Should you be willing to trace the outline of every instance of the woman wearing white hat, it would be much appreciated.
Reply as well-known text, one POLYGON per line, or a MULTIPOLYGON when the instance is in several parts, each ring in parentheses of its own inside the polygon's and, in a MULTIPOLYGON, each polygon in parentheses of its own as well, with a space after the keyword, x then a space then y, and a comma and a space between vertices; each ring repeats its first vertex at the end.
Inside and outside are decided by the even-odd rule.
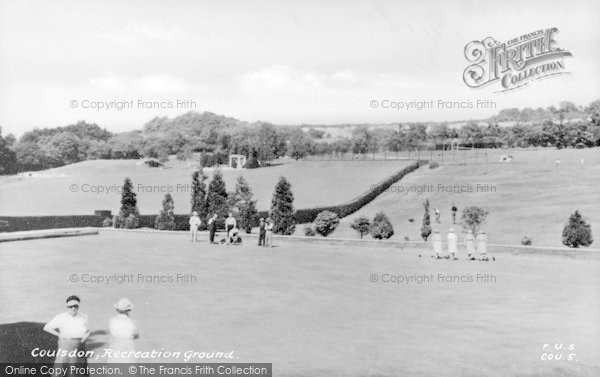
POLYGON ((479 260, 486 261, 490 260, 489 259, 487 253, 487 242, 488 240, 486 235, 484 231, 480 230, 476 238, 477 245, 477 249, 479 256, 479 260))
POLYGON ((475 238, 472 230, 468 229, 465 235, 465 243, 467 254, 467 259, 471 260, 475 260, 475 238))
POLYGON ((112 355, 132 355, 135 350, 133 340, 138 338, 139 334, 137 326, 135 322, 130 316, 130 312, 133 308, 133 304, 126 298, 121 298, 114 306, 114 307, 118 314, 109 320, 109 329, 111 337, 110 347, 113 352, 107 361, 110 363, 135 363, 135 358, 131 357, 113 357, 112 355))
POLYGON ((447 236, 449 257, 454 260, 459 259, 456 257, 457 251, 457 236, 455 233, 453 228, 450 228, 447 236))
POLYGON ((433 241, 434 255, 433 257, 437 259, 441 259, 442 257, 442 237, 438 229, 434 230, 434 234, 432 240, 433 241))

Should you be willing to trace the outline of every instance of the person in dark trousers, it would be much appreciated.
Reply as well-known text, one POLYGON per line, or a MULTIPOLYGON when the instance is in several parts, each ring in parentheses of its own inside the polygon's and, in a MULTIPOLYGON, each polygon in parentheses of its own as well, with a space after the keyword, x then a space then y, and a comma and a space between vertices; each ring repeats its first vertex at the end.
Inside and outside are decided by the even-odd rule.
POLYGON ((215 244, 214 239, 216 231, 216 226, 217 228, 216 222, 217 218, 217 214, 213 214, 211 218, 210 218, 208 222, 209 234, 209 240, 210 244, 215 244))
POLYGON ((451 208, 452 214, 453 224, 456 224, 456 220, 457 210, 458 210, 455 204, 453 202, 451 208))
POLYGON ((258 246, 265 246, 265 237, 266 233, 265 224, 265 220, 264 218, 260 218, 259 223, 259 233, 258 246))

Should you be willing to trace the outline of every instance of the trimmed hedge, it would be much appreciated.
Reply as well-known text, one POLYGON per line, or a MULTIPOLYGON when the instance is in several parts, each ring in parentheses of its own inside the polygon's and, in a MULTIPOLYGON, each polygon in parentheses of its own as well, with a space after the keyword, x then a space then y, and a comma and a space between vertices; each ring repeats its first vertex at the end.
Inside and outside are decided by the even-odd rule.
POLYGON ((319 213, 326 210, 337 213, 340 218, 345 217, 355 212, 373 200, 379 195, 389 188, 393 184, 409 173, 419 168, 420 164, 424 164, 428 161, 420 162, 416 161, 403 169, 388 177, 371 187, 371 189, 346 203, 340 205, 297 210, 294 217, 297 224, 313 222, 319 213))
POLYGON ((105 217, 92 215, 71 215, 69 216, 28 216, 20 217, 0 216, 0 232, 7 232, 22 231, 43 229, 64 228, 89 227, 101 227, 105 217))

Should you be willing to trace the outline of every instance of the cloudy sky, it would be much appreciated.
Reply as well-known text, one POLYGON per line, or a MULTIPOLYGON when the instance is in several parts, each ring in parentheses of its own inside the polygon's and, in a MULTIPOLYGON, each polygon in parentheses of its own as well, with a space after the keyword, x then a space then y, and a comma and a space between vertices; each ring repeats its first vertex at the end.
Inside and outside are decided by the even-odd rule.
POLYGON ((176 107, 176 100, 195 101, 197 111, 210 111, 248 121, 261 120, 285 124, 383 122, 474 119, 488 116, 505 107, 546 107, 565 99, 584 105, 600 97, 600 1, 410 1, 152 1, 0 1, 0 124, 4 133, 19 135, 32 128, 62 126, 81 120, 95 122, 111 131, 124 131, 138 128, 155 116, 175 116, 189 110, 176 107), (498 94, 499 84, 475 90, 464 85, 462 74, 468 63, 463 54, 466 43, 490 36, 505 41, 536 30, 556 27, 561 31, 556 37, 559 47, 570 50, 574 56, 565 60, 569 74, 542 80, 519 90, 498 94), (370 100, 400 101, 425 100, 465 101, 494 100, 498 109, 454 109, 398 110, 371 108, 370 100), (121 101, 134 100, 133 109, 113 110, 83 109, 82 103, 121 101), (173 109, 139 108, 137 100, 172 102, 173 109))

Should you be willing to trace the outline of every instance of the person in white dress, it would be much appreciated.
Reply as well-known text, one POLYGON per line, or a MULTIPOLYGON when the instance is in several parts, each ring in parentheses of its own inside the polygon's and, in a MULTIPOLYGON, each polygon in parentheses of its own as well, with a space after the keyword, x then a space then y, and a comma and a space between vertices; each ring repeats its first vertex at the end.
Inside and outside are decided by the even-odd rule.
POLYGON ((477 249, 479 256, 479 260, 488 261, 489 259, 487 253, 487 241, 488 241, 486 233, 484 231, 480 231, 478 234, 476 239, 477 243, 477 249))
POLYGON ((447 236, 449 257, 450 258, 454 260, 459 259, 456 257, 457 251, 457 236, 455 233, 453 228, 450 228, 447 236))
POLYGON ((124 355, 132 357, 113 357, 112 355, 118 354, 122 355, 124 353, 135 352, 134 339, 139 338, 139 332, 135 321, 130 317, 130 313, 133 308, 133 304, 126 298, 121 298, 114 306, 114 307, 118 314, 115 316, 109 319, 109 330, 111 338, 110 345, 110 349, 112 350, 111 357, 106 361, 109 363, 135 363, 135 358, 130 355, 124 355))
POLYGON ((470 229, 469 228, 466 232, 465 237, 465 242, 467 254, 467 258, 470 260, 475 260, 475 238, 472 230, 470 229))
POLYGON ((437 228, 434 232, 432 240, 433 242, 434 253, 433 257, 437 259, 441 259, 442 257, 442 237, 437 228))
POLYGON ((265 230, 265 247, 273 247, 273 237, 274 223, 271 217, 268 217, 266 221, 265 230))

